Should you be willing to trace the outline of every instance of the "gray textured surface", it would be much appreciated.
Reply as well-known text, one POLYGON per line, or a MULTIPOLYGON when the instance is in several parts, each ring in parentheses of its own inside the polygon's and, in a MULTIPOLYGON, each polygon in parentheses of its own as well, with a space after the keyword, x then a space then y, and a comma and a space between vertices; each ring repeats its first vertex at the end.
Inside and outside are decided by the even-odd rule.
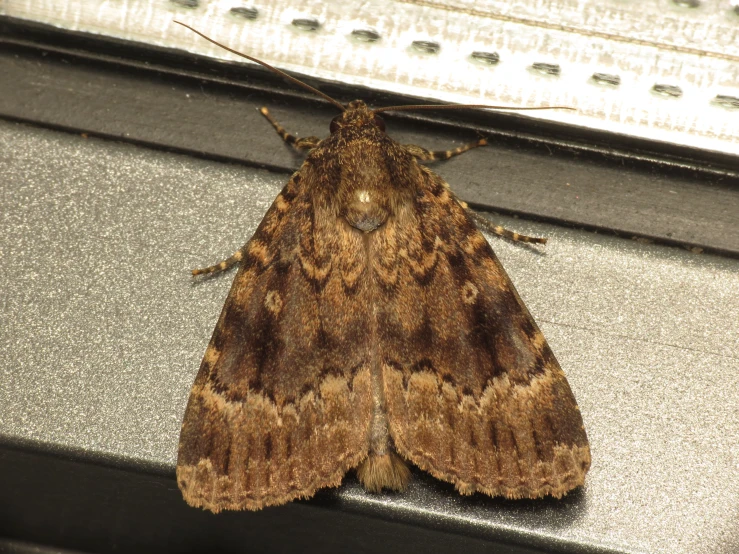
MULTIPOLYGON (((229 275, 194 284, 187 271, 222 259, 245 242, 287 177, 283 176, 2 122, 0 126, 0 435, 173 466, 180 422, 190 386, 233 276, 229 275)), ((551 238, 542 254, 498 240, 492 244, 556 353, 579 402, 592 445, 593 464, 583 495, 560 510, 552 501, 536 511, 530 503, 465 503, 455 495, 428 496, 428 490, 417 483, 405 496, 370 497, 353 486, 344 487, 341 500, 353 506, 391 503, 400 509, 417 510, 421 494, 428 517, 505 534, 534 535, 553 544, 561 541, 609 547, 626 552, 730 553, 739 550, 739 347, 739 262, 546 225, 500 218, 510 229, 551 238)), ((282 149, 278 137, 264 136, 282 149)))

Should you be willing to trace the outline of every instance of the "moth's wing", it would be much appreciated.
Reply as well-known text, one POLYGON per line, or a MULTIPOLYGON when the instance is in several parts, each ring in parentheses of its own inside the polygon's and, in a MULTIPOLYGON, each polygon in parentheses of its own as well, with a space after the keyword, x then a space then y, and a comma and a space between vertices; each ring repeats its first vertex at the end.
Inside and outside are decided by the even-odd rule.
POLYGON ((242 251, 243 258, 192 389, 181 431, 177 472, 178 483, 188 504, 217 512, 223 509, 257 509, 312 495, 320 488, 339 485, 345 472, 367 456, 371 403, 369 356, 368 307, 362 300, 367 283, 366 260, 360 235, 336 224, 336 219, 316 212, 306 187, 299 185, 301 174, 295 174, 271 207, 253 237, 242 251))
POLYGON ((400 454, 439 479, 454 483, 460 492, 468 495, 476 491, 513 498, 559 497, 581 484, 590 465, 590 451, 579 408, 558 362, 483 235, 475 227, 443 181, 423 167, 423 183, 414 208, 403 213, 384 230, 382 255, 373 260, 375 272, 385 282, 378 303, 385 400, 391 436, 400 454))

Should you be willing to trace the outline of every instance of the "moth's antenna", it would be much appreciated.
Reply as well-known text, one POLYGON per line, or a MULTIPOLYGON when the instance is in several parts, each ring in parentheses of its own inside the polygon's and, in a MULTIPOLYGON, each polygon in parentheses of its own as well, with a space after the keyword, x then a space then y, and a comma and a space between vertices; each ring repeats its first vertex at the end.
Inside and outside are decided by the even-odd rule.
POLYGON ((576 110, 576 108, 561 106, 531 107, 518 107, 498 106, 471 104, 444 104, 442 105, 416 105, 396 106, 384 107, 372 110, 375 113, 393 111, 418 110, 431 109, 438 110, 449 109, 472 108, 486 109, 503 110, 544 110, 553 109, 576 110))
POLYGON ((293 83, 298 85, 314 93, 328 101, 342 111, 347 110, 344 106, 329 96, 317 89, 260 60, 237 51, 226 46, 210 38, 204 34, 190 26, 179 21, 173 21, 187 28, 208 41, 232 53, 256 63, 268 69, 293 83))

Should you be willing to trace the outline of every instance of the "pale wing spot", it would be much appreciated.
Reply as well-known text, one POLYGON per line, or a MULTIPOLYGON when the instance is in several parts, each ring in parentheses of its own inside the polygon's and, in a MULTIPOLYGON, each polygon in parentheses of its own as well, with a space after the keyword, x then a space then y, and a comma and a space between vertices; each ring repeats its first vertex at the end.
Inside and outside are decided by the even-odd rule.
POLYGON ((313 264, 309 256, 305 256, 302 252, 299 252, 298 257, 303 269, 311 279, 321 281, 325 279, 330 272, 332 267, 330 261, 323 267, 313 264))
POLYGON ((472 282, 468 281, 462 286, 462 298, 465 304, 474 304, 477 298, 479 291, 475 285, 472 282))
POLYGON ((278 211, 283 212, 287 211, 291 204, 287 203, 281 193, 276 198, 274 202, 274 205, 278 211))
POLYGON ((217 361, 220 357, 221 353, 217 348, 211 345, 207 349, 204 356, 203 361, 212 367, 217 361))
POLYGON ((484 245, 488 243, 481 233, 477 232, 472 234, 468 236, 463 247, 464 251, 468 254, 473 254, 484 245))
POLYGON ((385 267, 381 264, 375 263, 377 264, 373 264, 373 269, 375 273, 382 283, 386 285, 392 285, 397 283, 398 279, 399 272, 399 268, 396 264, 390 267, 385 267))
POLYGON ((262 264, 267 264, 269 257, 267 245, 258 240, 254 240, 250 242, 248 249, 249 254, 258 260, 262 264))
POLYGON ((539 331, 535 333, 535 334, 531 340, 531 344, 537 352, 543 351, 546 341, 544 335, 539 331))
POLYGON ((341 272, 342 282, 346 287, 351 288, 355 285, 364 272, 364 266, 358 264, 348 267, 344 268, 341 272))
POLYGON ((423 255, 419 261, 411 257, 407 250, 399 250, 399 256, 408 262, 408 264, 415 275, 423 275, 435 265, 438 255, 436 246, 429 255, 423 255))
POLYGON ((276 316, 280 313, 283 306, 283 301, 280 295, 277 291, 272 290, 267 293, 265 298, 264 305, 270 312, 276 316))
MULTIPOLYGON (((208 382, 196 393, 202 400, 203 405, 207 408, 230 417, 241 411, 243 407, 243 402, 231 402, 221 393, 215 390, 212 382, 208 382)), ((193 388, 192 394, 196 395, 195 387, 193 388)))

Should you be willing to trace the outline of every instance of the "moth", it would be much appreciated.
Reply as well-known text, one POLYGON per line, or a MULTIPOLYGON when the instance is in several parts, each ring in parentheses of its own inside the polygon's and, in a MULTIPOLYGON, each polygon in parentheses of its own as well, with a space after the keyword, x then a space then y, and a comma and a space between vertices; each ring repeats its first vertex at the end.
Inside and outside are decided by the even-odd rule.
POLYGON ((312 496, 320 488, 338 486, 352 468, 367 491, 404 490, 410 478, 409 463, 454 486, 462 494, 480 493, 511 498, 560 497, 583 483, 592 459, 582 417, 566 378, 546 341, 477 225, 499 235, 523 242, 545 243, 492 225, 457 198, 443 180, 419 162, 447 158, 485 144, 485 139, 447 152, 432 152, 418 146, 398 144, 387 135, 380 113, 405 107, 370 109, 362 100, 343 105, 302 83, 341 110, 332 121, 328 138, 296 138, 280 126, 264 107, 260 110, 285 142, 308 153, 305 161, 277 197, 250 240, 229 259, 192 274, 215 273, 238 264, 238 270, 193 386, 183 420, 176 473, 186 503, 209 510, 254 510, 312 496))

